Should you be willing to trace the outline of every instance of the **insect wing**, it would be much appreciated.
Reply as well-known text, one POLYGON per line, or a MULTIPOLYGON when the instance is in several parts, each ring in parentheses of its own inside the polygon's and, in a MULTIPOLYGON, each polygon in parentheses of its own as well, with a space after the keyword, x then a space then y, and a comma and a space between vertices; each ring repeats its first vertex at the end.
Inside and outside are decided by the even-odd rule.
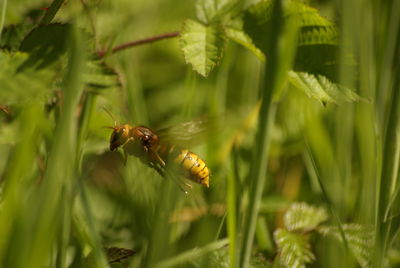
POLYGON ((255 104, 248 107, 242 107, 234 111, 230 111, 218 116, 212 117, 205 117, 182 123, 169 127, 161 129, 156 132, 162 142, 188 148, 198 145, 205 142, 205 140, 210 141, 214 144, 220 144, 228 142, 239 142, 254 127, 257 120, 261 102, 255 104))
POLYGON ((201 118, 181 123, 173 126, 161 129, 156 132, 162 142, 168 143, 185 147, 191 147, 202 143, 207 136, 211 131, 211 121, 206 118, 201 118))

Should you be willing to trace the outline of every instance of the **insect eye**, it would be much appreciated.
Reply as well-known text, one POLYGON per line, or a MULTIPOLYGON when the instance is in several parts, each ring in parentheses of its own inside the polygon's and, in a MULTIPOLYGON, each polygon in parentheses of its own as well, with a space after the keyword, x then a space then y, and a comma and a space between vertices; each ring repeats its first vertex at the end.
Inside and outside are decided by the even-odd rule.
POLYGON ((112 135, 111 140, 111 142, 115 142, 118 138, 118 135, 115 131, 112 135))

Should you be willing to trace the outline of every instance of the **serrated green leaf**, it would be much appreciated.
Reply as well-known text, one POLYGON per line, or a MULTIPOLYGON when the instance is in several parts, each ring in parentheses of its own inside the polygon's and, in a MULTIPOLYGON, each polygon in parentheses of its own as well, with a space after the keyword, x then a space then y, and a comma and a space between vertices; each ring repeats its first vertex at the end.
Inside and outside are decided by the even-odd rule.
POLYGON ((269 263, 266 259, 262 254, 257 254, 253 256, 252 256, 250 260, 250 268, 265 268, 272 267, 272 263, 269 263))
POLYGON ((99 60, 89 60, 86 64, 85 72, 83 76, 86 85, 95 91, 100 90, 108 89, 112 89, 120 86, 120 82, 117 74, 115 70, 108 66, 103 62, 99 60))
POLYGON ((0 48, 8 50, 14 52, 18 50, 20 46, 22 41, 26 35, 32 27, 30 24, 26 23, 14 25, 10 25, 4 28, 1 34, 0 43, 0 48))
MULTIPOLYGON (((230 268, 229 255, 228 247, 226 247, 212 252, 211 253, 208 257, 207 263, 211 266, 209 267, 218 268, 230 268)), ((203 264, 204 266, 204 262, 198 262, 197 264, 198 266, 196 267, 202 267, 203 264)))
POLYGON ((328 214, 324 208, 319 208, 309 205, 305 203, 293 203, 290 207, 286 212, 284 216, 284 225, 287 230, 292 231, 307 231, 315 229, 320 224, 328 219, 328 214))
POLYGON ((204 23, 207 24, 220 20, 223 16, 227 14, 234 8, 237 3, 237 1, 231 0, 197 0, 196 5, 196 15, 199 20, 204 23))
POLYGON ((115 263, 120 263, 136 253, 134 250, 116 247, 109 247, 105 249, 107 260, 110 264, 115 263))
POLYGON ((319 14, 318 10, 305 4, 301 1, 293 0, 286 0, 284 7, 284 14, 287 18, 295 20, 295 22, 299 23, 302 27, 307 26, 324 26, 333 27, 334 24, 319 14))
MULTIPOLYGON (((342 227, 347 241, 350 248, 354 254, 358 262, 361 267, 370 267, 371 263, 371 259, 374 242, 374 232, 372 227, 367 227, 359 224, 353 223, 348 224, 343 224, 342 227)), ((332 237, 339 241, 342 241, 342 237, 337 227, 335 226, 325 226, 318 229, 318 232, 326 236, 332 237)))
POLYGON ((46 68, 38 70, 37 69, 27 68, 22 71, 19 71, 21 65, 28 59, 29 55, 25 53, 17 52, 19 53, 8 53, 0 52, 0 83, 1 87, 0 94, 0 103, 10 105, 24 103, 30 101, 37 101, 42 99, 52 90, 54 81, 55 81, 56 72, 50 68, 46 68))
POLYGON ((320 75, 316 75, 304 72, 300 72, 290 71, 288 75, 290 83, 308 95, 308 96, 317 100, 324 104, 329 103, 336 103, 344 101, 350 102, 362 100, 359 96, 347 87, 341 86, 332 82, 324 76, 320 75))
MULTIPOLYGON (((337 70, 339 66, 338 55, 338 32, 335 25, 320 15, 318 10, 304 4, 299 1, 291 0, 287 0, 283 2, 284 4, 284 22, 288 25, 293 25, 299 27, 299 30, 297 43, 298 47, 294 63, 294 71, 306 72, 319 75, 323 75, 327 77, 332 81, 338 81, 337 74, 337 70)), ((272 28, 270 24, 272 8, 272 1, 264 0, 252 6, 244 12, 243 21, 243 29, 250 37, 255 45, 268 57, 268 53, 267 48, 269 32, 272 28)), ((351 58, 345 63, 348 68, 352 68, 355 66, 354 62, 351 58)))
POLYGON ((285 267, 296 268, 301 268, 305 267, 305 264, 313 262, 315 259, 315 257, 311 250, 311 246, 309 242, 305 236, 300 234, 295 233, 282 229, 277 229, 274 233, 274 239, 277 245, 278 249, 278 253, 279 263, 285 267))
POLYGON ((225 33, 228 38, 243 46, 248 49, 256 56, 262 61, 265 61, 265 57, 261 50, 256 47, 249 36, 241 30, 235 29, 230 27, 226 27, 228 28, 225 28, 225 33))
POLYGON ((21 51, 30 53, 29 59, 25 62, 21 68, 25 68, 32 67, 40 69, 45 67, 51 64, 59 59, 61 55, 65 53, 67 47, 66 42, 70 28, 70 25, 66 24, 61 24, 57 23, 55 24, 50 24, 36 28, 29 33, 22 42, 20 49, 21 51))
POLYGON ((338 35, 336 27, 332 25, 317 26, 313 25, 314 26, 305 26, 301 27, 300 32, 298 38, 298 46, 317 45, 323 44, 336 46, 338 43, 338 35))
POLYGON ((207 26, 192 20, 186 20, 183 27, 180 38, 180 43, 186 62, 191 64, 194 70, 203 76, 206 77, 209 73, 218 63, 222 55, 224 41, 222 29, 218 26, 212 25, 207 26))
MULTIPOLYGON (((231 268, 229 256, 229 247, 224 247, 217 250, 212 251, 207 257, 206 255, 206 260, 200 258, 192 261, 193 266, 198 268, 204 267, 204 264, 207 263, 207 267, 214 268, 231 268)), ((272 266, 266 259, 263 255, 259 254, 254 254, 256 255, 251 256, 249 268, 266 268, 272 266)))
MULTIPOLYGON (((319 15, 318 10, 308 6, 298 1, 292 0, 286 0, 284 3, 284 17, 286 22, 293 23, 301 28, 299 35, 299 45, 326 44, 337 44, 338 40, 338 34, 335 25, 323 17, 319 15)), ((265 52, 266 44, 268 35, 269 25, 272 14, 272 1, 266 0, 258 3, 250 7, 244 14, 244 29, 250 36, 258 47, 265 52)))

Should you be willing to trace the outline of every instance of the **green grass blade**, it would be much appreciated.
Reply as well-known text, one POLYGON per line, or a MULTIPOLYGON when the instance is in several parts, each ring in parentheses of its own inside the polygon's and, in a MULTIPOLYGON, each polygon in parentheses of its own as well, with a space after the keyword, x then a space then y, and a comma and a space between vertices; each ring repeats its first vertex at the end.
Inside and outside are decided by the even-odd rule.
MULTIPOLYGON (((103 250, 103 246, 101 245, 101 241, 97 230, 95 226, 95 222, 91 208, 88 199, 88 195, 82 181, 79 181, 78 183, 80 187, 80 199, 83 209, 85 218, 84 223, 86 224, 85 228, 86 228, 88 234, 88 238, 85 242, 91 244, 93 252, 93 258, 91 258, 91 263, 92 261, 94 267, 106 267, 106 259, 103 250)), ((73 223, 76 224, 79 222, 75 220, 73 223)), ((77 228, 82 228, 82 226, 77 226, 77 228)), ((84 245, 81 245, 83 249, 84 245)), ((83 243, 85 241, 80 242, 83 243)))
POLYGON ((237 197, 238 195, 236 182, 239 181, 237 170, 238 166, 238 151, 234 149, 233 152, 232 162, 231 173, 228 178, 227 185, 227 195, 226 199, 227 209, 227 229, 229 241, 229 251, 230 267, 232 268, 236 267, 237 258, 236 257, 238 252, 237 247, 237 243, 238 239, 237 235, 238 219, 237 215, 238 211, 238 205, 237 207, 238 202, 237 197))
POLYGON ((383 263, 390 237, 389 236, 391 225, 391 218, 385 218, 388 207, 389 207, 392 194, 392 190, 393 180, 397 178, 394 174, 397 165, 396 160, 396 137, 398 134, 398 130, 400 127, 400 80, 397 78, 396 88, 393 89, 392 103, 389 111, 389 115, 384 143, 382 165, 379 187, 377 214, 376 233, 375 256, 375 264, 379 267, 383 263))
POLYGON ((86 140, 88 133, 88 131, 96 101, 97 96, 95 94, 87 93, 85 97, 85 100, 83 104, 83 110, 79 120, 77 140, 76 150, 77 167, 79 173, 82 173, 82 160, 84 148, 83 149, 84 141, 86 140))
POLYGON ((40 25, 45 25, 51 23, 51 22, 64 2, 64 0, 54 0, 50 6, 47 10, 41 21, 40 20, 40 25))
POLYGON ((256 236, 257 242, 259 249, 263 251, 267 251, 268 253, 272 253, 274 249, 274 244, 272 239, 271 238, 270 231, 268 226, 267 221, 265 216, 259 216, 257 221, 256 230, 256 236))
MULTIPOLYGON (((45 175, 36 198, 38 213, 31 216, 37 218, 34 221, 36 230, 33 236, 31 245, 31 251, 26 260, 30 267, 41 267, 52 249, 52 244, 57 237, 58 232, 68 232, 68 230, 60 230, 61 227, 65 228, 69 228, 69 224, 65 225, 59 225, 54 223, 58 220, 69 220, 68 218, 64 219, 64 213, 60 210, 60 205, 65 203, 72 204, 71 196, 72 184, 74 182, 75 168, 75 148, 76 138, 74 134, 76 125, 75 112, 83 88, 82 71, 84 59, 81 36, 76 28, 72 27, 70 34, 70 39, 69 64, 66 75, 64 88, 65 96, 63 111, 57 124, 52 146, 45 175)), ((67 241, 62 244, 66 247, 67 241)), ((59 263, 65 263, 61 259, 59 263)), ((66 250, 64 247, 62 251, 66 250)))
POLYGON ((158 268, 166 268, 175 267, 182 264, 189 262, 216 250, 228 245, 228 239, 223 239, 211 243, 201 248, 197 248, 189 250, 178 255, 170 259, 165 260, 161 262, 160 262, 153 267, 158 268))
POLYGON ((390 235, 392 224, 392 219, 385 217, 387 209, 389 208, 393 192, 393 187, 397 182, 392 180, 397 178, 395 172, 397 164, 396 161, 396 139, 400 126, 400 80, 398 76, 398 70, 400 69, 399 60, 400 51, 399 50, 399 41, 400 17, 397 15, 400 10, 400 2, 395 2, 383 6, 383 10, 387 12, 387 26, 383 32, 385 34, 382 44, 383 52, 381 65, 379 71, 378 89, 381 94, 386 97, 387 106, 387 110, 383 109, 382 114, 387 113, 387 120, 384 125, 383 138, 383 149, 382 164, 380 178, 377 190, 376 236, 374 252, 374 266, 381 267, 384 263, 390 240, 390 235))
MULTIPOLYGON (((13 151, 10 155, 7 163, 7 167, 3 175, 2 188, 1 206, 0 229, 0 266, 5 267, 23 267, 16 264, 21 262, 17 259, 21 252, 26 253, 26 248, 19 248, 24 244, 24 239, 18 239, 12 234, 22 229, 20 223, 29 224, 28 222, 22 223, 25 218, 22 211, 26 210, 28 198, 26 194, 31 183, 32 169, 35 162, 36 150, 36 144, 39 142, 40 124, 42 118, 40 106, 32 104, 28 107, 25 107, 19 118, 19 126, 18 130, 21 135, 19 138, 20 140, 16 145, 13 151), (18 251, 12 251, 13 248, 18 251)), ((27 240, 31 237, 25 239, 27 240)))
POLYGON ((157 206, 152 216, 152 231, 149 238, 149 244, 143 264, 141 267, 154 267, 155 264, 166 257, 167 251, 166 249, 170 246, 171 225, 169 221, 172 210, 176 208, 178 199, 184 197, 185 193, 172 182, 172 179, 167 177, 162 182, 160 186, 160 191, 159 198, 156 202, 157 206))
POLYGON ((327 192, 320 176, 316 164, 312 155, 310 147, 307 145, 306 161, 310 162, 312 167, 313 167, 321 191, 329 210, 334 219, 339 231, 344 246, 348 253, 349 246, 348 248, 348 243, 343 229, 341 221, 339 217, 327 192))
POLYGON ((5 18, 7 8, 7 4, 8 0, 3 0, 2 7, 1 7, 0 24, 0 41, 1 39, 1 35, 3 30, 5 18))
POLYGON ((265 65, 265 71, 262 85, 260 87, 260 94, 262 101, 254 151, 253 161, 249 181, 250 185, 249 192, 249 207, 243 228, 243 237, 240 254, 240 267, 244 268, 248 267, 252 248, 258 215, 265 183, 267 166, 267 157, 269 145, 269 139, 272 125, 275 115, 276 105, 272 103, 273 92, 276 91, 279 84, 278 77, 281 66, 279 66, 278 57, 278 40, 282 30, 282 7, 280 1, 274 1, 273 16, 272 20, 274 27, 271 32, 269 47, 269 54, 268 59, 265 65))

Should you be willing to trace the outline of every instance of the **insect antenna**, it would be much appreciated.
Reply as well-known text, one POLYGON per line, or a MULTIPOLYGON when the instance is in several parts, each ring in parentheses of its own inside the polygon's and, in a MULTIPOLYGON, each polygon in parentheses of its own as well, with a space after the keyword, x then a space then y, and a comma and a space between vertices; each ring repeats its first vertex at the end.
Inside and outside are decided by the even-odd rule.
POLYGON ((113 115, 110 111, 109 109, 108 109, 104 106, 102 107, 106 113, 110 116, 114 123, 114 127, 107 127, 110 128, 114 129, 117 125, 117 121, 113 115))

